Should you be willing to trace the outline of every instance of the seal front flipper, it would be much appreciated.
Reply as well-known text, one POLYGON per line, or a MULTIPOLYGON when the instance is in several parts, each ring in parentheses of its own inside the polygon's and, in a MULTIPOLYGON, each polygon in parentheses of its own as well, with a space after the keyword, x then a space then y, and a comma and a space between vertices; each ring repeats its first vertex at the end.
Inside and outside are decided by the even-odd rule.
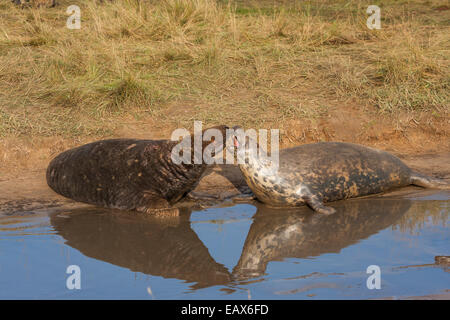
POLYGON ((146 208, 145 211, 136 210, 139 212, 145 212, 145 213, 153 215, 157 217, 178 217, 180 214, 180 210, 177 208, 146 208))
POLYGON ((322 201, 319 200, 317 196, 309 194, 307 194, 302 196, 302 198, 308 206, 314 210, 315 211, 322 214, 329 215, 333 214, 337 211, 334 208, 325 206, 322 201))
POLYGON ((412 172, 411 175, 410 180, 411 178, 411 184, 422 187, 427 188, 441 189, 446 190, 450 190, 450 184, 443 180, 427 176, 421 174, 416 172, 412 172))
POLYGON ((161 197, 150 191, 142 192, 142 198, 139 205, 135 209, 136 211, 144 213, 150 214, 161 217, 170 217, 179 216, 180 212, 178 208, 175 208, 170 205, 169 201, 161 197))

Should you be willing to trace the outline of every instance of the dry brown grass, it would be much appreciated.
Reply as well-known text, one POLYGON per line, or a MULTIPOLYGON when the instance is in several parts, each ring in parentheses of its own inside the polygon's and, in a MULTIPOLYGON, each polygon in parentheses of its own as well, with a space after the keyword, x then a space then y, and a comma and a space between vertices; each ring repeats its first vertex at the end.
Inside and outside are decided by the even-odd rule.
POLYGON ((435 10, 449 1, 403 1, 379 1, 382 11, 382 30, 370 30, 364 25, 368 15, 364 12, 371 1, 264 1, 257 4, 246 1, 181 0, 149 1, 123 0, 99 2, 88 0, 77 1, 82 13, 82 30, 70 30, 65 27, 67 16, 65 10, 71 1, 61 0, 56 8, 36 8, 22 9, 6 1, 0 3, 0 137, 100 137, 117 135, 126 122, 158 124, 163 127, 192 126, 194 119, 204 121, 206 125, 217 123, 239 124, 244 126, 290 128, 285 124, 292 119, 306 119, 314 121, 328 117, 330 111, 347 102, 358 105, 362 112, 388 114, 391 121, 401 113, 427 113, 438 119, 448 119, 449 103, 449 28, 448 11, 435 10))

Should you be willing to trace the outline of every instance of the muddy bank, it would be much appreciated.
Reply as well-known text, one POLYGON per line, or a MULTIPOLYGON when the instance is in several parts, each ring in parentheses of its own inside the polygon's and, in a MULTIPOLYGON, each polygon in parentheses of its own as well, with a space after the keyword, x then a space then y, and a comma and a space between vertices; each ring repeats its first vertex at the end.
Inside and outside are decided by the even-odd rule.
MULTIPOLYGON (((45 168, 33 171, 29 171, 17 177, 0 180, 0 214, 11 214, 14 212, 27 212, 44 208, 60 207, 63 206, 73 207, 85 205, 65 198, 55 193, 47 186, 45 178, 45 168)), ((215 165, 208 168, 194 192, 201 193, 206 193, 218 198, 216 202, 211 204, 218 204, 228 197, 238 194, 248 189, 246 184, 238 167, 233 165, 215 165)), ((413 155, 397 154, 404 162, 412 168, 422 173, 450 181, 450 152, 438 154, 413 155)), ((396 194, 418 190, 421 188, 412 186, 398 190, 392 192, 396 194)), ((186 203, 187 206, 193 203, 186 203)))

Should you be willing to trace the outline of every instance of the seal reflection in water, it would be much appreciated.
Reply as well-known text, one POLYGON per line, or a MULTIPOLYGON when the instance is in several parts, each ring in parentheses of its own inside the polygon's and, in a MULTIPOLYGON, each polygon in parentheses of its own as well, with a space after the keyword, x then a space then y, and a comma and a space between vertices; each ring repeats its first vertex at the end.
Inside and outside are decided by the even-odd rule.
MULTIPOLYGON (((279 167, 275 168, 274 164, 267 158, 258 155, 258 144, 248 136, 243 136, 241 127, 233 127, 238 132, 234 136, 234 143, 243 159, 239 166, 246 181, 258 200, 274 207, 286 207, 306 204, 318 213, 331 214, 335 212, 334 208, 326 206, 322 203, 344 199, 380 193, 399 187, 403 187, 411 184, 428 188, 450 189, 450 185, 444 181, 423 175, 413 171, 398 158, 387 152, 351 143, 327 142, 308 144, 281 150, 279 154, 279 167)), ((227 149, 234 151, 234 147, 228 144, 227 149)))
POLYGON ((286 258, 307 258, 328 253, 335 253, 394 224, 407 212, 411 205, 411 201, 406 199, 355 199, 337 204, 338 212, 334 215, 315 215, 305 208, 270 208, 263 204, 258 204, 238 262, 232 273, 223 265, 215 261, 204 244, 192 228, 189 220, 191 211, 182 207, 180 216, 161 219, 152 215, 131 215, 123 211, 99 208, 74 209, 69 212, 50 214, 50 222, 57 234, 64 238, 66 244, 80 251, 83 255, 126 268, 132 271, 167 278, 175 278, 192 282, 192 288, 197 289, 217 285, 232 285, 241 280, 262 275, 270 261, 281 261, 286 258))
MULTIPOLYGON (((113 139, 94 142, 63 152, 51 161, 48 167, 46 176, 48 185, 56 192, 70 199, 103 207, 125 210, 136 210, 142 212, 167 215, 178 214, 178 209, 171 206, 183 198, 195 188, 207 167, 204 161, 199 164, 194 164, 194 135, 191 135, 191 164, 176 164, 172 162, 172 149, 180 142, 168 140, 113 139)), ((227 126, 218 126, 209 129, 217 129, 222 135, 222 144, 225 139, 227 126)), ((210 144, 216 142, 213 136, 210 141, 203 141, 202 152, 210 144)), ((221 143, 219 138, 216 143, 221 143)), ((223 149, 223 144, 218 147, 223 149)))
POLYGON ((353 199, 353 200, 337 203, 337 213, 332 215, 315 215, 305 208, 272 208, 262 204, 257 205, 258 209, 256 213, 244 244, 241 256, 233 271, 234 278, 241 279, 256 277, 263 275, 269 262, 274 261, 281 261, 286 258, 308 258, 328 253, 338 253, 343 249, 385 229, 396 223, 411 208, 411 201, 407 199, 353 199))
POLYGON ((73 210, 59 214, 57 213, 50 216, 50 223, 58 234, 66 240, 66 244, 80 251, 83 255, 113 264, 137 272, 167 278, 174 278, 192 282, 192 289, 198 289, 214 285, 227 284, 231 278, 229 271, 221 264, 216 262, 211 256, 208 250, 192 228, 189 219, 191 211, 185 208, 180 208, 180 215, 163 219, 150 215, 137 214, 131 215, 125 211, 100 208, 86 208, 73 210))

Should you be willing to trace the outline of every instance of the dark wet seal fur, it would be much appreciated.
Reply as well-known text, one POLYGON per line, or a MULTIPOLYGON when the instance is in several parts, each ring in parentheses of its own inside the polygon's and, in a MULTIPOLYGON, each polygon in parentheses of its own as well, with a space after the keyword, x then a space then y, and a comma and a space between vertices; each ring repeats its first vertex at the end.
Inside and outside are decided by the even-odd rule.
POLYGON ((130 215, 128 212, 101 208, 79 208, 50 215, 50 222, 56 233, 65 239, 65 243, 79 251, 84 255, 137 272, 159 277, 180 279, 190 283, 191 289, 198 289, 214 285, 223 285, 230 282, 230 272, 221 264, 215 261, 204 244, 192 228, 189 218, 192 211, 188 208, 179 208, 183 212, 179 216, 160 219, 152 215, 142 214, 130 215))
POLYGON ((413 171, 398 158, 387 152, 355 144, 336 142, 320 142, 281 150, 279 154, 280 162, 278 172, 267 170, 267 165, 260 161, 252 151, 245 151, 246 164, 241 164, 240 168, 249 186, 260 201, 276 207, 297 206, 305 203, 317 212, 328 214, 335 213, 333 208, 324 206, 322 202, 327 202, 385 192, 392 189, 412 184, 428 188, 449 189, 449 184, 444 181, 422 175, 413 171))
MULTIPOLYGON (((68 198, 78 201, 103 207, 152 213, 162 212, 165 216, 168 212, 179 214, 175 207, 171 212, 172 205, 185 197, 189 192, 195 188, 206 168, 207 164, 173 164, 171 157, 172 149, 179 141, 163 140, 111 139, 91 143, 63 152, 51 161, 48 167, 46 175, 48 185, 56 192, 68 198)), ((222 133, 224 142, 227 126, 216 126, 222 133)), ((202 142, 204 148, 213 141, 202 142)), ((192 157, 193 155, 193 134, 192 136, 192 157)))

